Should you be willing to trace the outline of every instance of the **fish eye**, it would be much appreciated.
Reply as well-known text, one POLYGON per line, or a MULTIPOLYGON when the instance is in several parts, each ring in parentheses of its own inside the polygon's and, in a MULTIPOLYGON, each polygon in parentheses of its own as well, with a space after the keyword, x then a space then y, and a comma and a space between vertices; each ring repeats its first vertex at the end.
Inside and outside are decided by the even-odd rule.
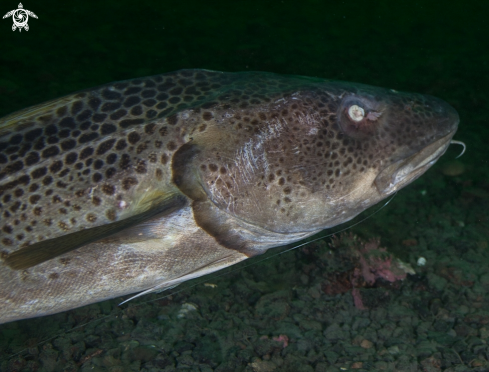
POLYGON ((385 105, 380 102, 373 97, 367 96, 350 95, 343 98, 338 109, 338 115, 337 117, 338 123, 345 135, 352 138, 360 140, 370 137, 385 120, 380 120, 384 115, 385 105))
POLYGON ((363 108, 355 104, 351 106, 350 106, 348 110, 348 114, 350 118, 351 119, 356 122, 362 121, 365 116, 365 112, 363 108))

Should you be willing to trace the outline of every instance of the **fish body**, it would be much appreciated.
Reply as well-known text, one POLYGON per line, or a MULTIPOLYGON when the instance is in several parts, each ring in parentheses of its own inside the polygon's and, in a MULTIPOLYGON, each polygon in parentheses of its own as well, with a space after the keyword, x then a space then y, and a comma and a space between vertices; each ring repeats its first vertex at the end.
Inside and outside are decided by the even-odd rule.
POLYGON ((322 230, 345 222, 408 184, 425 172, 445 151, 458 126, 459 116, 452 107, 437 98, 357 84, 296 76, 285 76, 260 72, 226 73, 203 70, 181 70, 171 73, 114 83, 87 90, 17 112, 0 120, 0 323, 55 313, 111 298, 137 292, 168 288, 190 279, 224 268, 275 247, 303 239, 322 230))

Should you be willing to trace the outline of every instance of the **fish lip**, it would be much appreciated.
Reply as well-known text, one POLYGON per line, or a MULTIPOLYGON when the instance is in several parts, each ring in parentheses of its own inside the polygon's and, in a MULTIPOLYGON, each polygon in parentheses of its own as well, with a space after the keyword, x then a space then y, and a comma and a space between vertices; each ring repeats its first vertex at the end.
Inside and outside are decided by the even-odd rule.
POLYGON ((455 129, 448 134, 429 144, 420 150, 413 154, 389 165, 382 170, 377 176, 373 182, 379 193, 384 195, 388 195, 402 188, 415 180, 425 172, 429 168, 444 154, 448 147, 451 139, 455 133, 455 129))

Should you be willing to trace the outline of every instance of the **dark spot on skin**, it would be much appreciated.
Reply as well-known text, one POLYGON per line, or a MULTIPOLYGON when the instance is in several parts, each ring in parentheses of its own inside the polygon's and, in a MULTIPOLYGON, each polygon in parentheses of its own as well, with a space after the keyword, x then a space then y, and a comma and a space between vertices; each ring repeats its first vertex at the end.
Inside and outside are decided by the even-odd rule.
POLYGON ((65 117, 59 122, 59 126, 65 128, 73 129, 77 126, 73 117, 65 117))
POLYGON ((32 172, 31 173, 32 178, 39 178, 47 174, 47 167, 41 167, 43 168, 38 168, 36 169, 32 172))
POLYGON ((15 135, 14 135, 10 138, 9 143, 11 145, 17 145, 22 141, 23 137, 21 134, 17 134, 15 135))
POLYGON ((56 146, 50 146, 42 152, 42 156, 43 158, 47 158, 52 157, 58 155, 60 151, 58 147, 56 146))
POLYGON ((79 137, 78 140, 79 143, 85 143, 90 142, 96 139, 100 135, 96 132, 91 132, 93 133, 84 134, 79 137))
POLYGON ((152 107, 158 102, 154 99, 147 99, 143 101, 142 100, 142 104, 147 107, 152 107))
POLYGON ((111 112, 117 110, 122 105, 118 102, 107 102, 103 104, 101 108, 101 111, 106 112, 111 112))
POLYGON ((60 257, 59 262, 64 265, 68 265, 71 261, 71 259, 69 258, 61 258, 60 257))
POLYGON ((54 144, 59 142, 59 138, 56 136, 52 136, 48 138, 47 141, 48 144, 54 144))
POLYGON ((166 164, 168 162, 169 158, 167 154, 163 153, 161 156, 161 162, 162 164, 166 164))
POLYGON ((133 95, 138 93, 143 89, 140 87, 130 87, 125 90, 124 95, 129 96, 129 95, 133 95))
POLYGON ((113 209, 106 211, 106 217, 111 221, 115 221, 116 219, 116 213, 113 209))
POLYGON ((51 173, 55 173, 59 172, 62 168, 63 167, 63 163, 61 161, 57 161, 55 162, 49 166, 49 169, 51 173))
POLYGON ((156 124, 152 123, 151 124, 147 124, 144 129, 146 134, 148 134, 150 135, 155 133, 156 129, 156 124))
POLYGON ((99 98, 92 98, 88 101, 88 105, 95 111, 97 111, 99 107, 102 102, 99 98))
MULTIPOLYGON (((127 114, 127 110, 123 109, 120 109, 110 115, 110 118, 115 121, 120 119, 126 115, 127 114)), ((110 125, 108 124, 103 124, 106 125, 110 125)), ((115 128, 115 126, 111 125, 112 126, 115 128)), ((114 130, 115 132, 115 129, 114 130)))
POLYGON ((54 280, 59 278, 59 274, 57 273, 52 273, 49 275, 49 279, 54 280))
POLYGON ((23 162, 19 160, 7 166, 4 170, 5 174, 10 174, 14 173, 23 169, 24 165, 24 163, 23 162))
POLYGON ((282 186, 283 185, 285 184, 285 179, 282 177, 281 177, 278 182, 278 184, 282 186))
POLYGON ((168 134, 168 130, 166 126, 165 126, 161 128, 160 128, 159 132, 161 136, 166 136, 168 134))
MULTIPOLYGON (((19 208, 21 205, 22 204, 18 201, 16 202, 9 208, 11 212, 16 212, 19 208)), ((35 195, 36 197, 39 195, 35 195)), ((40 195, 39 198, 40 200, 40 195)), ((14 223, 15 225, 15 222, 14 223)))
MULTIPOLYGON (((159 102, 156 106, 156 108, 160 110, 164 109, 168 106, 166 102, 159 102)), ((158 100, 159 95, 158 97, 156 97, 158 100)), ((166 93, 165 96, 167 97, 166 93)))
POLYGON ((106 194, 107 195, 113 195, 115 192, 115 187, 113 185, 105 184, 102 187, 102 192, 106 194))
POLYGON ((117 155, 118 154, 113 153, 109 154, 106 158, 106 160, 107 164, 114 164, 117 160, 117 155))
POLYGON ((44 134, 47 136, 53 136, 58 133, 58 127, 56 125, 52 124, 50 125, 49 125, 45 128, 44 129, 44 134))
POLYGON ((217 172, 218 170, 218 169, 217 165, 213 164, 209 164, 209 169, 213 172, 217 172))
POLYGON ((76 118, 78 122, 83 122, 87 120, 91 117, 92 113, 92 111, 88 110, 84 110, 82 113, 77 116, 77 118, 76 118))
POLYGON ((2 232, 8 233, 12 233, 13 229, 12 226, 7 224, 8 225, 3 226, 2 230, 4 231, 2 232))
POLYGON ((124 170, 131 166, 130 156, 127 154, 123 154, 119 163, 120 168, 124 170))
POLYGON ((137 165, 135 169, 136 172, 142 174, 146 173, 147 172, 146 163, 144 160, 140 160, 137 165))
POLYGON ((99 197, 95 196, 93 196, 92 199, 92 204, 96 206, 99 206, 102 202, 102 201, 99 197))
POLYGON ((83 102, 81 101, 75 101, 72 105, 71 110, 71 114, 74 115, 75 115, 83 109, 83 102))
POLYGON ((72 139, 69 139, 62 142, 61 143, 61 148, 65 151, 73 149, 76 145, 76 141, 72 139))
POLYGON ((65 168, 64 170, 59 173, 58 177, 62 178, 63 177, 67 175, 70 171, 68 168, 65 168))
POLYGON ((155 176, 158 181, 161 181, 163 177, 163 171, 159 168, 155 170, 155 176))
POLYGON ((56 112, 57 116, 60 117, 64 116, 67 112, 67 110, 66 106, 64 106, 59 108, 58 108, 56 112))
POLYGON ((42 182, 43 184, 43 185, 47 186, 53 182, 53 177, 49 176, 48 176, 44 178, 42 182))
POLYGON ((7 238, 3 238, 2 241, 3 244, 7 246, 9 246, 13 245, 13 241, 11 239, 7 238))
POLYGON ((172 141, 168 142, 167 146, 168 150, 173 151, 177 149, 177 145, 172 141))
POLYGON ((135 144, 139 141, 141 137, 140 136, 137 132, 133 131, 135 132, 131 132, 128 136, 128 141, 129 143, 134 145, 135 144))
POLYGON ((157 111, 153 110, 148 110, 146 113, 146 118, 151 119, 155 117, 156 117, 157 113, 157 111))
POLYGON ((172 125, 176 125, 178 123, 178 119, 177 115, 172 115, 168 117, 167 116, 167 120, 166 118, 168 124, 172 125))
POLYGON ((102 174, 101 174, 97 172, 98 173, 95 173, 92 177, 93 182, 97 182, 96 183, 100 182, 103 178, 102 174))
POLYGON ((98 147, 96 153, 97 155, 101 155, 106 153, 107 151, 111 150, 114 145, 116 141, 115 139, 109 139, 109 140, 102 142, 98 147))
POLYGON ((103 113, 98 113, 94 115, 93 114, 92 121, 96 123, 101 123, 107 118, 107 114, 103 113))
POLYGON ((126 148, 127 147, 127 143, 124 139, 120 139, 117 143, 116 146, 116 150, 120 151, 126 148))
POLYGON ((128 190, 133 186, 137 185, 138 183, 137 179, 133 177, 126 177, 122 182, 122 187, 124 190, 128 190))
POLYGON ((45 139, 46 138, 42 137, 38 139, 35 144, 34 147, 35 150, 42 150, 45 146, 45 142, 44 144, 45 139))
POLYGON ((139 96, 130 96, 123 102, 124 107, 129 108, 136 105, 140 103, 141 100, 139 96))
POLYGON ((104 165, 104 164, 103 160, 97 159, 96 161, 95 159, 94 165, 94 169, 98 170, 102 168, 104 165))
POLYGON ((139 104, 138 106, 134 106, 131 110, 131 115, 136 116, 140 116, 143 112, 143 110, 141 106, 139 104))
POLYGON ((80 153, 80 160, 83 160, 89 157, 89 156, 93 155, 94 151, 95 150, 91 147, 85 147, 80 153))
POLYGON ((145 119, 127 119, 119 122, 119 126, 122 128, 126 128, 130 126, 142 124, 145 122, 145 119))
POLYGON ((61 138, 66 138, 70 136, 71 132, 70 130, 61 130, 58 135, 61 138))
POLYGON ((101 94, 103 98, 104 98, 107 100, 115 100, 120 99, 121 95, 121 94, 115 91, 107 89, 104 89, 101 94))
POLYGON ((89 222, 94 223, 97 219, 97 218, 94 214, 90 213, 88 215, 87 213, 86 220, 89 222))
POLYGON ((112 167, 106 170, 105 175, 107 178, 111 178, 112 176, 116 174, 117 171, 116 168, 112 167))
POLYGON ((66 155, 65 160, 66 165, 70 165, 75 163, 77 161, 78 157, 77 153, 73 152, 66 155))
POLYGON ((34 192, 38 190, 39 189, 39 185, 35 183, 34 183, 32 184, 31 184, 29 188, 29 192, 34 192))
POLYGON ((212 119, 213 119, 213 114, 211 112, 205 111, 207 112, 204 112, 202 116, 203 120, 208 121, 212 119))
POLYGON ((23 195, 24 193, 25 192, 21 189, 16 189, 14 192, 14 196, 19 197, 23 195))
POLYGON ((36 128, 24 134, 24 139, 29 142, 31 142, 38 138, 39 138, 40 135, 42 135, 42 129, 40 128, 36 128))
POLYGON ((68 225, 64 222, 60 221, 59 223, 58 221, 58 226, 64 231, 68 231, 69 229, 68 225))
POLYGON ((147 143, 142 143, 137 147, 136 152, 137 154, 141 154, 144 150, 146 150, 148 146, 147 147, 147 143))
POLYGON ((177 87, 173 89, 168 92, 172 95, 178 95, 182 94, 183 90, 181 87, 177 87))
POLYGON ((33 204, 37 204, 37 203, 41 198, 41 196, 37 194, 33 195, 32 194, 29 198, 30 203, 33 204))

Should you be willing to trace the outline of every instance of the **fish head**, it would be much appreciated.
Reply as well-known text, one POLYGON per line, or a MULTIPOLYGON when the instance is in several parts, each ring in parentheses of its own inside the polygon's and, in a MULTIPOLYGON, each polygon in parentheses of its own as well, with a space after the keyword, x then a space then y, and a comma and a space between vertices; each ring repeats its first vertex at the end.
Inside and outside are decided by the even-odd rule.
POLYGON ((336 136, 342 136, 345 144, 350 141, 356 141, 361 155, 356 159, 365 167, 360 167, 361 173, 366 169, 375 170, 377 174, 373 185, 380 196, 388 196, 415 180, 421 175, 443 155, 457 129, 459 122, 458 113, 449 104, 438 98, 426 95, 399 92, 391 90, 356 85, 354 90, 344 94, 338 108, 336 120, 336 136))
POLYGON ((458 113, 448 104, 432 96, 397 92, 393 90, 340 82, 324 81, 320 82, 307 82, 305 86, 279 94, 269 103, 241 109, 224 105, 216 108, 209 115, 216 118, 215 131, 209 130, 205 136, 192 138, 197 149, 193 174, 197 176, 201 194, 206 196, 223 211, 248 223, 276 232, 285 234, 321 230, 347 221, 412 182, 425 172, 446 150, 459 124, 458 113))

